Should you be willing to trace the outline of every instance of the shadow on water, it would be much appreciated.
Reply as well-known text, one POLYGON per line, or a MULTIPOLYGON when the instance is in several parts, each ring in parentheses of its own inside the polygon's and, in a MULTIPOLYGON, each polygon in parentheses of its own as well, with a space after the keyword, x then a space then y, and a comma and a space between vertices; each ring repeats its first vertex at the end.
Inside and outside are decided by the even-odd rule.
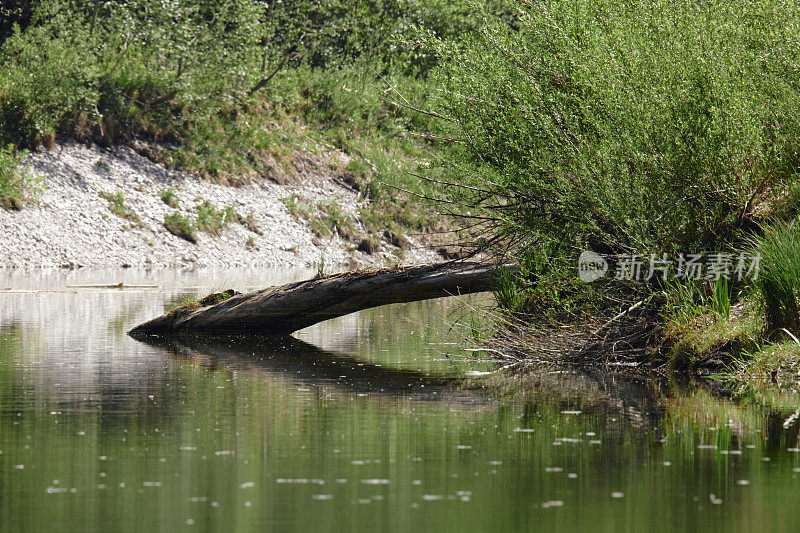
POLYGON ((400 397, 409 397, 420 400, 476 405, 484 402, 483 395, 476 391, 466 391, 459 388, 461 380, 452 377, 434 376, 411 370, 385 368, 378 364, 361 362, 351 357, 324 350, 291 336, 242 337, 238 336, 182 336, 141 337, 136 340, 165 350, 172 355, 212 369, 222 368, 283 378, 305 387, 328 387, 349 392, 400 397))

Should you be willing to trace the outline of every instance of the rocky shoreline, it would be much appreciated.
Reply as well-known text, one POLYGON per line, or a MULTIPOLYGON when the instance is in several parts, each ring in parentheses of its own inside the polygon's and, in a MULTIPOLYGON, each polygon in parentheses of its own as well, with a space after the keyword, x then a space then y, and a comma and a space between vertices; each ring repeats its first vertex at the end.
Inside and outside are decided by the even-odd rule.
POLYGON ((24 162, 42 181, 43 192, 20 211, 0 211, 0 268, 81 267, 192 268, 213 267, 313 267, 324 261, 326 268, 353 268, 397 262, 425 262, 437 260, 437 253, 407 238, 409 245, 401 252, 389 242, 382 242, 379 250, 359 251, 355 243, 344 240, 335 233, 327 237, 316 236, 308 221, 289 212, 285 199, 295 197, 309 204, 333 201, 357 226, 359 208, 365 200, 339 180, 324 161, 341 163, 346 155, 334 151, 323 156, 302 155, 291 170, 295 175, 288 185, 264 180, 237 187, 215 184, 203 179, 165 168, 127 147, 105 148, 65 142, 49 150, 42 149, 29 155, 24 162), (197 242, 192 243, 169 232, 164 225, 164 216, 178 212, 187 219, 196 216, 196 205, 206 200, 217 209, 232 207, 240 217, 249 217, 249 224, 229 223, 217 234, 199 231, 197 242), (111 211, 108 196, 121 193, 125 205, 134 215, 126 219, 111 211), (161 199, 161 192, 174 191, 173 207, 161 199))

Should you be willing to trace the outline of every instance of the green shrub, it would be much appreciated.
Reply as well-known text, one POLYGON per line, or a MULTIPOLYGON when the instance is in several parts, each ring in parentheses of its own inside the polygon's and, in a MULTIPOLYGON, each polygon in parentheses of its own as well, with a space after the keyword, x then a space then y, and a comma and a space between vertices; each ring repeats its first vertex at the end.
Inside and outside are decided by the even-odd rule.
POLYGON ((310 213, 307 206, 296 196, 289 197, 284 197, 280 199, 292 216, 301 218, 307 220, 310 218, 310 213))
POLYGON ((197 243, 196 225, 177 211, 169 215, 165 215, 164 222, 164 227, 171 233, 176 236, 184 239, 192 243, 197 243))
POLYGON ((12 143, 4 147, 0 147, 0 208, 17 210, 21 209, 24 201, 39 195, 41 179, 36 178, 28 169, 21 168, 22 160, 28 152, 24 150, 18 152, 12 143))
POLYGON ((571 265, 583 248, 606 254, 629 253, 653 254, 713 250, 766 208, 794 178, 800 165, 800 85, 797 81, 800 63, 795 44, 800 36, 800 5, 773 0, 688 2, 669 0, 650 0, 635 3, 600 0, 576 1, 515 2, 520 11, 516 29, 487 17, 488 24, 463 42, 431 41, 443 61, 436 77, 442 88, 433 109, 444 116, 459 144, 439 166, 451 176, 450 199, 468 206, 477 223, 486 223, 489 238, 520 255, 527 249, 549 245, 571 265))
POLYGON ((335 233, 346 240, 354 239, 358 234, 351 218, 343 212, 337 203, 332 201, 318 204, 317 207, 320 214, 319 217, 325 227, 331 234, 335 233))

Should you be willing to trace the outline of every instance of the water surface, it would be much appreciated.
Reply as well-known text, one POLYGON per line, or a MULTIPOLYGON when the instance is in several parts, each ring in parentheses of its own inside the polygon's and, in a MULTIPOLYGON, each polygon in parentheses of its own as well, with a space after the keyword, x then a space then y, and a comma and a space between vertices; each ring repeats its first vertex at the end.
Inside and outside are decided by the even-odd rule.
POLYGON ((309 272, 182 272, 88 271, 39 273, 0 271, 0 531, 145 531, 160 530, 403 531, 642 530, 678 531, 715 528, 731 530, 793 530, 800 521, 800 459, 795 392, 735 402, 713 385, 549 370, 524 378, 524 391, 489 392, 458 386, 457 377, 493 370, 493 363, 466 360, 454 323, 469 321, 469 308, 455 299, 376 308, 306 329, 293 337, 247 340, 231 337, 142 343, 125 336, 129 328, 160 313, 184 297, 229 287, 246 290, 306 277, 309 272), (78 286, 122 282, 158 287, 119 290, 78 286))

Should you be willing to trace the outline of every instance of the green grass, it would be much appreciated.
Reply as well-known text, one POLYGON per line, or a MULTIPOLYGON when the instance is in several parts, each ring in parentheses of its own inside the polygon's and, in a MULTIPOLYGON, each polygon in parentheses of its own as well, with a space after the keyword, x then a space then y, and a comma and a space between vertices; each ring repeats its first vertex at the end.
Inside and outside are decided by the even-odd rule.
POLYGON ((108 201, 108 207, 111 212, 117 216, 126 220, 140 224, 141 222, 140 218, 137 213, 127 206, 125 204, 125 199, 124 194, 120 191, 113 193, 102 191, 98 195, 108 201))
POLYGON ((196 231, 196 224, 176 211, 169 215, 165 215, 164 222, 164 227, 171 233, 176 236, 184 239, 192 243, 197 243, 198 239, 196 231))
POLYGON ((760 254, 760 268, 756 285, 765 302, 768 327, 770 333, 784 328, 796 333, 800 332, 800 303, 797 298, 800 288, 800 221, 796 219, 789 222, 766 227, 762 236, 752 237, 751 242, 752 252, 760 254))
POLYGON ((198 229, 213 235, 219 235, 227 224, 239 222, 239 217, 233 206, 227 206, 221 209, 217 209, 209 200, 202 200, 195 207, 197 218, 196 225, 198 229))
POLYGON ((351 217, 343 212, 340 206, 334 201, 321 202, 314 204, 296 196, 292 196, 281 199, 291 215, 308 222, 313 233, 318 237, 330 237, 337 235, 346 241, 359 242, 364 239, 362 234, 351 217))
POLYGON ((794 340, 787 340, 776 343, 765 343, 754 346, 752 350, 743 354, 737 360, 725 377, 731 382, 740 386, 744 385, 755 388, 772 383, 781 383, 794 387, 796 383, 798 370, 800 366, 800 345, 794 340))
POLYGON ((179 208, 179 203, 175 191, 171 189, 162 190, 159 194, 160 198, 164 204, 175 209, 179 208))

